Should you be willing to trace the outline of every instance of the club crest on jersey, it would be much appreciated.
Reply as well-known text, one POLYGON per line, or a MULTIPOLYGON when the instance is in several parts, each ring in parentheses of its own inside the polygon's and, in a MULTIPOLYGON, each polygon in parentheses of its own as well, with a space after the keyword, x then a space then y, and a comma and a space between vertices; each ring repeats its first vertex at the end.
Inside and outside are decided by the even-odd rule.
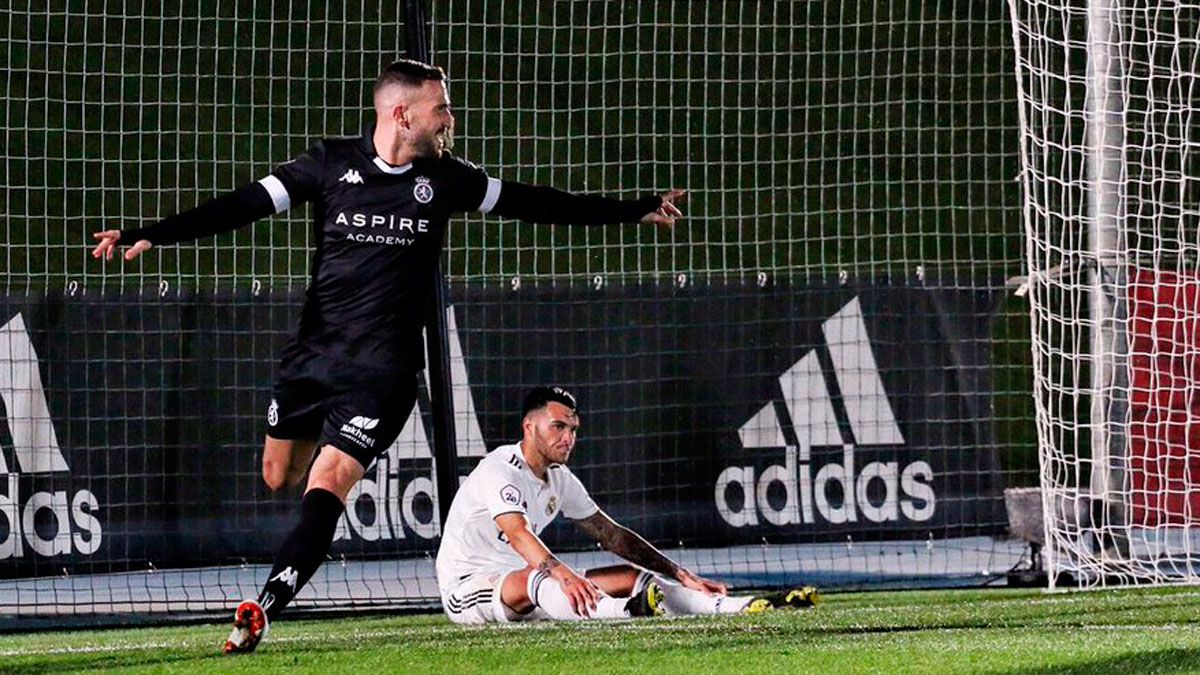
POLYGON ((515 506, 520 504, 521 500, 521 492, 514 486, 510 484, 503 487, 500 491, 500 496, 503 502, 515 506))
POLYGON ((434 196, 434 190, 428 177, 417 177, 415 185, 413 189, 413 195, 416 200, 423 204, 427 204, 431 202, 434 196))
POLYGON ((545 512, 547 516, 552 516, 555 512, 557 508, 557 500, 556 496, 551 496, 547 503, 545 512))

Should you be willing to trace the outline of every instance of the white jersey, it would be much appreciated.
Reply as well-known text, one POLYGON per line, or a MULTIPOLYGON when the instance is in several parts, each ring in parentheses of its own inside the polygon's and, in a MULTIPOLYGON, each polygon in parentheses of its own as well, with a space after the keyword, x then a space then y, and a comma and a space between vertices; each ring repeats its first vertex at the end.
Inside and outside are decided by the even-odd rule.
POLYGON ((519 569, 527 565, 502 535, 494 519, 504 513, 520 513, 526 517, 532 532, 540 535, 560 512, 569 519, 580 520, 594 515, 599 509, 579 480, 563 465, 550 465, 545 482, 538 478, 525 462, 519 445, 506 445, 498 448, 485 457, 460 485, 449 511, 437 557, 438 586, 444 594, 456 587, 462 579, 486 571, 500 569, 519 569))

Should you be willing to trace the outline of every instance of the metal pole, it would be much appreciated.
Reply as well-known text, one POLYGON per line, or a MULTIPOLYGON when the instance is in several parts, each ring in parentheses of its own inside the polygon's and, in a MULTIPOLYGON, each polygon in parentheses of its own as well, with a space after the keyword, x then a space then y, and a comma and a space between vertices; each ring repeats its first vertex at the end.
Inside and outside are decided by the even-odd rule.
MULTIPOLYGON (((431 408, 434 465, 440 523, 443 528, 458 485, 456 441, 453 420, 453 402, 449 352, 447 312, 452 311, 449 306, 447 283, 439 261, 431 281, 432 295, 428 304, 427 322, 427 369, 431 408)), ((408 41, 408 58, 428 63, 431 58, 429 21, 424 0, 406 0, 406 25, 408 41)))
POLYGON ((1119 39, 1120 0, 1088 0, 1088 92, 1086 113, 1088 160, 1088 248, 1093 266, 1090 276, 1091 405, 1092 459, 1090 482, 1092 525, 1105 552, 1112 549, 1125 560, 1128 537, 1126 467, 1127 463, 1128 369, 1126 256, 1124 230, 1125 185, 1121 174, 1124 148, 1123 91, 1124 70, 1119 39))

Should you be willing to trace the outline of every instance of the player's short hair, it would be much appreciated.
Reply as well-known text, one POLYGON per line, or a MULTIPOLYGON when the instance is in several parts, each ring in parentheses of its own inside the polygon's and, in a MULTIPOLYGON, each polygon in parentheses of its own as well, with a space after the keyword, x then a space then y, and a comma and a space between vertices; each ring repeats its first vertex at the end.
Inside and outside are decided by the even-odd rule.
POLYGON ((537 387, 529 391, 525 398, 523 405, 523 416, 527 415, 532 411, 541 409, 551 402, 557 402, 567 407, 574 413, 578 413, 578 406, 576 397, 563 387, 551 385, 537 387))
POLYGON ((428 81, 446 81, 446 75, 442 68, 411 59, 402 59, 394 62, 383 69, 373 88, 373 93, 377 94, 383 88, 393 84, 397 84, 408 87, 419 87, 428 81))

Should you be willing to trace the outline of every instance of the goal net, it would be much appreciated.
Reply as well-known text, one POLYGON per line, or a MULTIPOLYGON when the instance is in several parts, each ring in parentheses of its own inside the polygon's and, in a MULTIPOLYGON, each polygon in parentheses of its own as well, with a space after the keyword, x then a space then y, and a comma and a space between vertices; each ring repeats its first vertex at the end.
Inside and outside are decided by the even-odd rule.
POLYGON ((1194 115, 1200 49, 1200 4, 1185 2, 1145 3, 1116 0, 1032 2, 1011 0, 1020 102, 1029 288, 1032 301, 1035 395, 1050 578, 1066 571, 1086 586, 1198 581, 1195 555, 1200 501, 1200 449, 1195 432, 1200 336, 1200 239, 1197 234, 1200 125, 1194 115))
MULTIPOLYGON (((458 127, 456 151, 499 178, 626 197, 687 187, 686 217, 676 228, 535 226, 472 215, 453 221, 447 240, 449 354, 458 466, 436 467, 430 448, 430 397, 425 386, 400 438, 352 493, 329 559, 295 602, 303 610, 437 605, 432 561, 440 531, 437 471, 467 472, 487 450, 516 439, 521 396, 529 385, 557 381, 581 395, 585 426, 572 464, 602 507, 687 565, 743 589, 801 582, 843 588, 983 583, 1020 562, 1025 545, 1007 538, 1003 490, 1036 483, 1023 307, 1003 301, 1005 280, 1021 272, 1016 102, 1009 16, 989 3, 871 2, 490 2, 431 2, 433 62, 447 68, 458 127)), ((99 614, 220 612, 259 589, 274 551, 296 516, 298 494, 265 490, 259 456, 275 361, 294 327, 310 267, 312 229, 305 208, 214 239, 155 249, 131 265, 89 259, 91 231, 151 221, 258 178, 321 137, 359 134, 369 121, 369 87, 381 66, 405 53, 402 4, 206 3, 162 11, 137 0, 99 4, 70 0, 51 10, 19 8, 0 15, 0 48, 9 60, 0 88, 4 234, 0 332, 0 622, 99 614)), ((545 534, 550 544, 582 568, 612 562, 566 524, 545 534)))
MULTIPOLYGON (((992 365, 1027 361, 1026 343, 995 340, 1014 324, 996 318, 1004 279, 1020 271, 1019 192, 1010 26, 1004 7, 980 3, 770 2, 497 3, 455 0, 433 4, 433 56, 450 71, 462 152, 500 178, 627 196, 676 187, 691 189, 685 217, 674 229, 537 227, 472 217, 451 225, 448 268, 481 437, 490 444, 514 438, 520 389, 548 379, 576 388, 588 404, 573 465, 602 507, 700 571, 746 587, 811 581, 841 587, 983 582, 1017 564, 1023 546, 1006 540, 1005 486, 1032 484, 1032 428, 1021 368, 992 365)), ((566 525, 548 534, 557 546, 584 549, 589 544, 566 525)))

